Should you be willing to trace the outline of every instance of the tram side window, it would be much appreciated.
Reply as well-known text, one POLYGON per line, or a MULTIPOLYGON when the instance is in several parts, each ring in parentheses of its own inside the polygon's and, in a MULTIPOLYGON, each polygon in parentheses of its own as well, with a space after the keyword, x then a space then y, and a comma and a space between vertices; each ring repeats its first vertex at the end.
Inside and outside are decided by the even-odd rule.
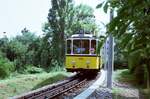
POLYGON ((71 54, 71 40, 67 40, 67 54, 71 54))
POLYGON ((96 54, 96 40, 91 40, 91 50, 90 48, 91 54, 96 54))

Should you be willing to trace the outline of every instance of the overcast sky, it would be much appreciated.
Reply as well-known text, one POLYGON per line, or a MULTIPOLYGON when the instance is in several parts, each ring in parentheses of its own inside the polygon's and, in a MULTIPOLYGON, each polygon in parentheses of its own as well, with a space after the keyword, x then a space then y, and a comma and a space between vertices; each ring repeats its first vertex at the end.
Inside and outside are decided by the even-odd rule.
MULTIPOLYGON (((51 7, 50 0, 0 0, 0 37, 4 36, 3 35, 3 32, 7 32, 6 33, 9 37, 14 36, 21 33, 19 32, 25 27, 33 32, 35 32, 39 35, 43 34, 42 33, 41 28, 43 23, 47 21, 47 17, 49 8, 51 7)), ((89 5, 95 9, 94 15, 95 14, 97 21, 97 23, 100 23, 100 21, 106 23, 109 21, 108 17, 109 19, 108 15, 104 14, 102 10, 98 9, 96 9, 95 8, 98 3, 102 1, 103 0, 75 0, 76 5, 80 4, 81 3, 89 5)))

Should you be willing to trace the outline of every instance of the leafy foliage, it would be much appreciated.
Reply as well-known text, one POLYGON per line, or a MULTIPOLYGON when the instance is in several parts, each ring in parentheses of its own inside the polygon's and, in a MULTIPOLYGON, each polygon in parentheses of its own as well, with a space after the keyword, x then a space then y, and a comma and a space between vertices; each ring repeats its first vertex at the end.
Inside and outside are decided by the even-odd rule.
POLYGON ((93 33, 95 32, 96 34, 98 32, 98 28, 95 22, 94 10, 89 6, 81 4, 79 5, 74 8, 74 12, 75 12, 73 16, 72 16, 74 20, 73 20, 71 29, 74 34, 76 31, 84 29, 85 30, 89 31, 93 33))
MULTIPOLYGON (((150 2, 149 4, 149 0, 124 0, 126 1, 118 0, 108 0, 101 5, 105 6, 103 8, 105 12, 107 12, 107 8, 111 8, 116 9, 117 15, 107 26, 108 30, 108 34, 111 33, 115 36, 116 39, 121 40, 118 43, 119 46, 121 51, 128 60, 128 64, 130 68, 130 72, 136 75, 137 76, 139 76, 135 74, 142 74, 146 75, 147 79, 149 84, 148 85, 149 87, 150 77, 150 61, 149 63, 150 57, 149 58, 150 52, 150 26, 149 28, 150 20, 150 15, 144 10, 147 9, 148 9, 150 2), (146 68, 147 72, 148 73, 143 72, 146 68), (145 67, 142 65, 146 65, 145 67), (145 68, 145 69, 141 70, 143 68, 145 68)), ((144 79, 139 79, 142 80, 146 80, 144 79)))
POLYGON ((2 56, 0 52, 0 78, 4 78, 9 76, 10 74, 14 69, 14 64, 2 56))
POLYGON ((43 73, 44 71, 44 69, 30 65, 26 66, 26 68, 25 72, 32 74, 39 73, 43 73))

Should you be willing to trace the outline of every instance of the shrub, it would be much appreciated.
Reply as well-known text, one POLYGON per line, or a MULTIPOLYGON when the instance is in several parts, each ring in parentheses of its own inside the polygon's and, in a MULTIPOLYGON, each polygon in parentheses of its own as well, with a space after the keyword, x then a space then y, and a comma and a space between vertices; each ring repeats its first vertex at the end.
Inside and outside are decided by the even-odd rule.
POLYGON ((10 62, 10 61, 6 59, 0 58, 0 78, 4 78, 8 77, 13 70, 14 70, 14 66, 13 62, 10 62))
POLYGON ((28 73, 32 74, 45 72, 44 69, 37 67, 36 67, 32 65, 28 65, 27 67, 26 65, 26 70, 24 70, 28 73))
POLYGON ((128 64, 127 61, 123 60, 115 60, 114 63, 114 69, 127 69, 128 68, 128 64))

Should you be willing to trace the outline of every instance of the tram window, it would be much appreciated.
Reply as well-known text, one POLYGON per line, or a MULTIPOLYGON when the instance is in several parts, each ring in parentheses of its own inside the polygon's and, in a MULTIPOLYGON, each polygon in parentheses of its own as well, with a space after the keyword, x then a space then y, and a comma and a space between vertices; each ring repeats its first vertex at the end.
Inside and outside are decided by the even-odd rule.
POLYGON ((71 40, 67 40, 67 54, 71 54, 71 40))
POLYGON ((91 54, 96 54, 96 40, 91 40, 91 50, 90 48, 91 54))
POLYGON ((76 54, 81 54, 81 40, 74 40, 73 43, 73 53, 76 54))
POLYGON ((82 48, 86 49, 81 53, 84 54, 89 54, 89 40, 82 40, 81 44, 82 48))
POLYGON ((89 54, 89 40, 74 40, 73 43, 73 53, 76 54, 89 54))

